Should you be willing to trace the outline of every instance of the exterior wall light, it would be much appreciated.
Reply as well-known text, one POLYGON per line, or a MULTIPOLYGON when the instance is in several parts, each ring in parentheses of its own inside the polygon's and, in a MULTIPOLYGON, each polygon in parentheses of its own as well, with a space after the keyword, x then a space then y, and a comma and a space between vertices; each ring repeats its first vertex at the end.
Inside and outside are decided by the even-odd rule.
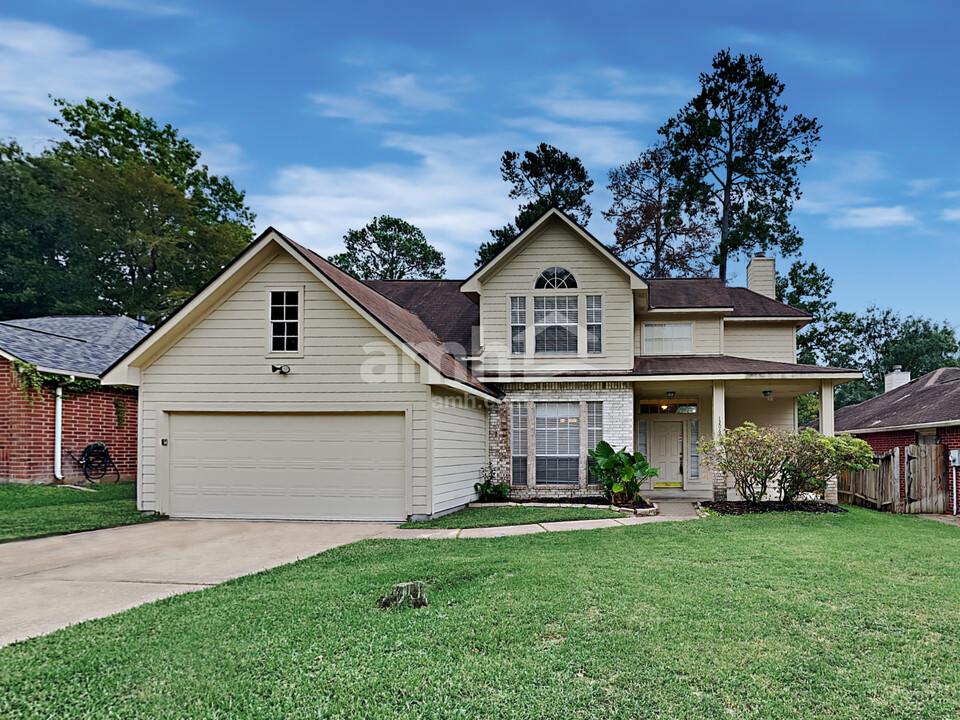
POLYGON ((278 373, 281 375, 285 375, 290 373, 291 369, 289 365, 272 365, 270 370, 274 373, 278 373))
POLYGON ((762 394, 768 401, 772 402, 774 398, 773 397, 773 391, 771 390, 763 390, 762 394))
POLYGON ((668 399, 672 399, 674 398, 676 393, 673 391, 668 391, 667 393, 666 391, 666 396, 668 399))

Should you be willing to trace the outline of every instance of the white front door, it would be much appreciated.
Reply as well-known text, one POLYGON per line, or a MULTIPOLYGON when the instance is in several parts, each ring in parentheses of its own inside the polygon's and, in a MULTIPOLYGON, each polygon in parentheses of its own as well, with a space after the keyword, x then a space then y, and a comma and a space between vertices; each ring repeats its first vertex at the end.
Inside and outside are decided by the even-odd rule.
POLYGON ((660 468, 659 476, 654 479, 654 488, 683 488, 683 433, 684 423, 680 421, 653 421, 650 434, 651 464, 660 468))

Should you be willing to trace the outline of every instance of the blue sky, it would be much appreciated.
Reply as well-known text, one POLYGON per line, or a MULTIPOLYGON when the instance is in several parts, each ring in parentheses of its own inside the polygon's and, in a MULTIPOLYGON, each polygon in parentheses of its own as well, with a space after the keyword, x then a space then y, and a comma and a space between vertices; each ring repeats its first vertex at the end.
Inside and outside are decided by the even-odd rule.
MULTIPOLYGON (((697 78, 720 48, 759 54, 787 86, 784 99, 793 111, 820 119, 823 140, 801 178, 804 195, 793 217, 804 238, 803 258, 823 265, 836 280, 835 300, 851 311, 875 304, 960 324, 960 157, 957 132, 960 7, 954 2, 745 2, 445 3, 215 2, 211 0, 7 0, 0 4, 0 136, 13 136, 34 150, 56 134, 48 94, 76 99, 109 95, 180 129, 203 150, 205 162, 245 188, 261 229, 271 225, 326 255, 336 251, 345 232, 382 213, 400 216, 420 227, 447 256, 448 277, 464 277, 472 270, 475 247, 516 213, 497 168, 501 152, 546 141, 582 158, 596 183, 590 231, 608 242, 613 228, 599 213, 610 205, 605 173, 657 140, 656 129, 697 91, 697 78)), ((734 284, 743 284, 743 262, 734 267, 734 284)))

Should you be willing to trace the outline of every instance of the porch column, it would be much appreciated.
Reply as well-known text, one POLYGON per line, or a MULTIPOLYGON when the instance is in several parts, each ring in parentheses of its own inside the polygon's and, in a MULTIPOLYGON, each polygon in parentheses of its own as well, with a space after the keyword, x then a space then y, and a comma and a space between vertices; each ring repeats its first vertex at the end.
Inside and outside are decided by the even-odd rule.
MULTIPOLYGON (((726 430, 725 395, 725 380, 714 380, 712 391, 712 434, 714 439, 718 438, 726 430)), ((711 468, 713 487, 713 498, 715 502, 723 502, 727 500, 727 489, 725 475, 717 468, 711 468)))
MULTIPOLYGON (((834 386, 831 380, 822 380, 820 385, 819 398, 819 409, 820 431, 824 436, 832 437, 835 433, 834 410, 834 386)), ((826 480, 824 492, 824 501, 834 504, 838 503, 837 482, 837 477, 831 477, 826 480)))

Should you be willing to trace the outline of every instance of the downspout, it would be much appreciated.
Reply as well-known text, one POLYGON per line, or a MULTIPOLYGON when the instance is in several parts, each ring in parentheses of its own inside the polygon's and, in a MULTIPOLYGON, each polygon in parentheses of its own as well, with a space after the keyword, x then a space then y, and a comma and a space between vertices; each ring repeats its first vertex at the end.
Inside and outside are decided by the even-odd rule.
POLYGON ((953 516, 958 516, 958 490, 957 471, 957 467, 955 464, 953 467, 953 516))
POLYGON ((63 387, 75 381, 75 376, 70 376, 67 380, 56 387, 55 396, 55 427, 54 450, 54 478, 59 482, 65 479, 62 470, 62 446, 63 426, 62 417, 63 387))

